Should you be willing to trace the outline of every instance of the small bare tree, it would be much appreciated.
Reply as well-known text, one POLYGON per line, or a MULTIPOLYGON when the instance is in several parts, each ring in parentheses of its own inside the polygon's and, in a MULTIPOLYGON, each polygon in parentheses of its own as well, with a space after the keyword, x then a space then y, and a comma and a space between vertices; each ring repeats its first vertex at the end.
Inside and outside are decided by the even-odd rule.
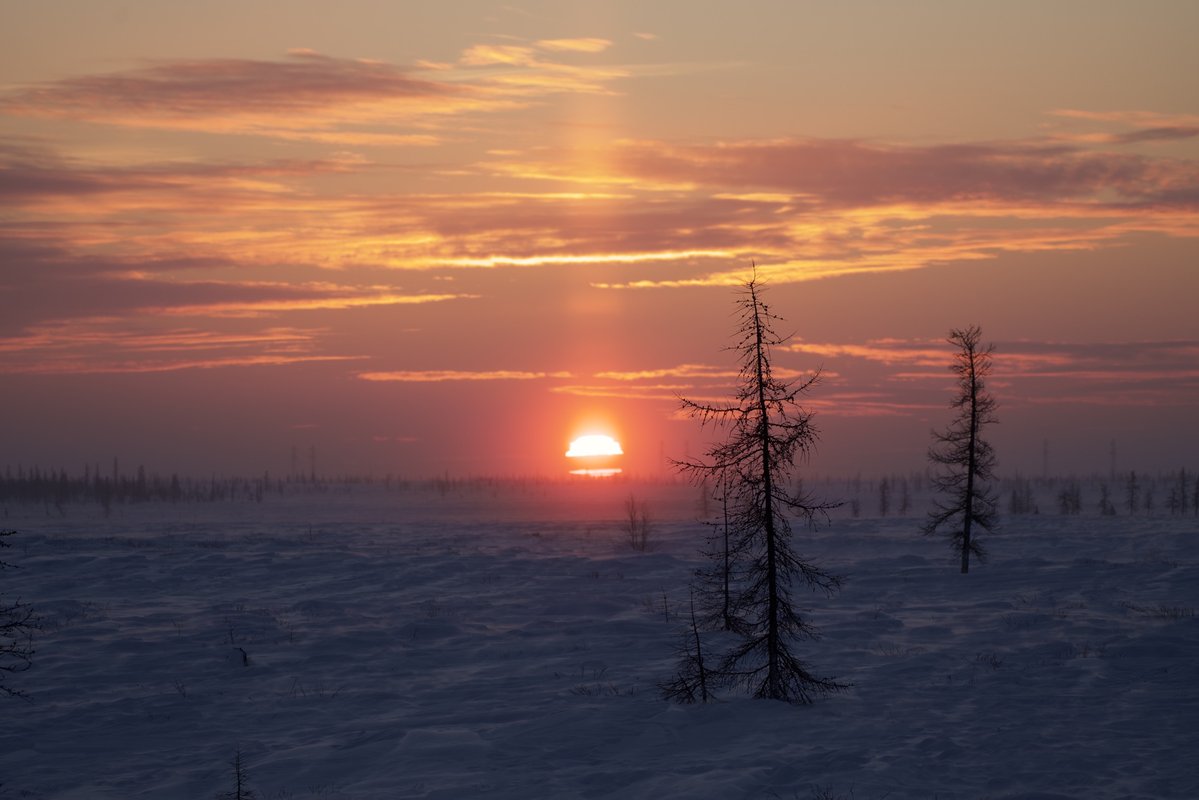
POLYGON ((675 676, 669 681, 660 686, 663 697, 687 704, 698 702, 707 703, 713 699, 710 686, 711 680, 709 670, 705 663, 703 646, 695 610, 694 593, 690 599, 690 621, 688 627, 683 631, 677 650, 679 661, 675 676))
POLYGON ((248 778, 240 747, 236 750, 234 758, 229 764, 233 772, 233 788, 229 791, 217 794, 215 800, 256 800, 257 794, 248 787, 248 778))
POLYGON ((1129 515, 1131 515, 1135 513, 1139 505, 1139 494, 1140 488, 1135 470, 1131 471, 1126 486, 1126 503, 1129 515))
POLYGON ((748 686, 754 696, 808 704, 815 695, 843 690, 847 685, 814 675, 793 651, 796 640, 817 638, 818 632, 799 611, 792 594, 799 585, 831 594, 839 588, 840 579, 799 556, 792 547, 791 517, 797 517, 809 524, 833 506, 793 489, 797 459, 809 456, 818 435, 808 412, 799 405, 799 398, 817 382, 819 374, 795 382, 774 377, 770 348, 784 342, 771 327, 777 319, 762 300, 762 288, 755 277, 743 286, 736 343, 730 348, 740 357, 738 389, 729 403, 703 403, 682 399, 683 409, 704 424, 728 429, 726 440, 709 448, 706 461, 678 461, 675 465, 699 483, 706 478, 719 480, 728 509, 729 549, 736 581, 730 606, 743 640, 724 655, 716 671, 724 682, 748 686))
POLYGON ((993 487, 987 482, 993 480, 996 458, 992 446, 982 436, 984 426, 996 423, 994 398, 985 389, 985 378, 991 373, 993 345, 980 346, 981 330, 977 325, 951 331, 947 341, 958 348, 949 369, 957 376, 958 390, 950 405, 958 414, 944 433, 933 431, 934 442, 928 457, 939 469, 933 478, 933 486, 946 497, 935 501, 924 528, 926 535, 947 527, 953 548, 961 555, 961 573, 968 573, 971 554, 982 560, 986 555, 973 530, 975 525, 991 532, 996 524, 996 498, 993 487))
POLYGON ((649 549, 652 523, 648 505, 643 501, 638 500, 635 496, 630 494, 625 503, 625 531, 629 545, 638 552, 644 552, 649 549))
MULTIPOLYGON (((30 606, 24 603, 19 598, 9 601, 0 594, 0 692, 9 696, 24 697, 24 693, 6 684, 3 680, 5 674, 27 671, 31 666, 34 652, 32 644, 34 631, 38 626, 38 620, 30 606)), ((0 548, 8 548, 12 545, 5 539, 16 534, 14 530, 0 530, 0 548)), ((16 567, 0 559, 0 569, 16 567)))

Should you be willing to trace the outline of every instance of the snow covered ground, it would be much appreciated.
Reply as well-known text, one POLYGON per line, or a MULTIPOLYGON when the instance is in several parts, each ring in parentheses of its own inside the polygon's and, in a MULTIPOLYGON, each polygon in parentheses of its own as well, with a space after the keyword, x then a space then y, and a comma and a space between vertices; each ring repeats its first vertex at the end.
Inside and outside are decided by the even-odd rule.
POLYGON ((239 748, 257 798, 477 798, 1199 798, 1199 524, 1193 516, 1021 516, 1004 518, 989 562, 962 576, 945 542, 917 533, 923 500, 902 517, 839 516, 816 533, 799 531, 799 551, 847 578, 842 594, 811 597, 811 615, 826 635, 803 649, 816 671, 854 683, 852 691, 801 708, 726 693, 715 705, 681 707, 660 699, 656 685, 672 673, 675 640, 705 527, 695 522, 696 489, 583 480, 573 484, 480 484, 395 491, 367 487, 251 502, 118 505, 107 518, 98 506, 10 507, 0 525, 20 531, 4 558, 21 568, 0 573, 0 593, 32 603, 44 619, 33 670, 6 679, 29 699, 0 699, 0 797, 59 800, 211 798, 232 788, 230 761, 239 748), (620 531, 623 500, 632 490, 649 504, 655 523, 649 552, 630 549, 620 531))

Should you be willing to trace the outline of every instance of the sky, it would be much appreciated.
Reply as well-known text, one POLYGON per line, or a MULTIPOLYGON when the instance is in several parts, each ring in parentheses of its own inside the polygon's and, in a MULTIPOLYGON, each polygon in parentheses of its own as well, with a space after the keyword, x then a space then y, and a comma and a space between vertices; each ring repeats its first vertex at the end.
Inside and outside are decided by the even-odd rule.
POLYGON ((81 470, 113 461, 159 473, 286 474, 297 466, 331 475, 558 475, 575 435, 607 432, 622 442, 628 472, 669 475, 668 459, 698 456, 718 435, 679 415, 679 398, 720 399, 733 391, 737 365, 730 351, 737 288, 755 269, 787 342, 772 353, 781 375, 822 375, 805 399, 822 437, 807 469, 819 474, 867 476, 924 469, 931 430, 951 421, 950 330, 978 324, 995 351, 991 382, 999 423, 990 430, 1003 475, 1199 467, 1199 47, 1199 5, 1191 2, 623 2, 120 2, 0 0, 0 409, 0 467, 81 470))

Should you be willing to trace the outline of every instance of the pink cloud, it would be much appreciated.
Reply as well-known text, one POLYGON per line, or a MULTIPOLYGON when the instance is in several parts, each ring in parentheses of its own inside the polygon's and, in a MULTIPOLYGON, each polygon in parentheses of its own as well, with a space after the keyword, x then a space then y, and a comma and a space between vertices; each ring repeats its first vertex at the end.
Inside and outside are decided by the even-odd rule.
POLYGON ((1199 191, 1199 168, 1194 163, 1152 159, 1127 154, 1095 153, 1060 145, 1029 143, 1001 144, 953 144, 930 146, 893 146, 850 140, 795 139, 775 141, 742 141, 705 145, 631 141, 618 150, 617 161, 623 174, 655 180, 725 187, 753 187, 791 192, 799 204, 832 207, 874 206, 899 203, 988 202, 1105 202, 1101 196, 1114 191, 1117 203, 1182 202, 1193 208, 1189 193, 1199 191))
POLYGON ((428 145, 440 140, 428 128, 447 115, 523 107, 533 95, 566 91, 606 92, 605 83, 627 74, 614 68, 562 64, 542 57, 540 53, 594 53, 606 48, 605 39, 552 39, 532 45, 478 45, 467 49, 458 64, 421 64, 409 68, 375 60, 338 58, 306 50, 291 51, 283 60, 205 59, 148 62, 124 71, 67 78, 23 88, 0 97, 0 114, 70 119, 132 127, 259 135, 354 145, 428 145))

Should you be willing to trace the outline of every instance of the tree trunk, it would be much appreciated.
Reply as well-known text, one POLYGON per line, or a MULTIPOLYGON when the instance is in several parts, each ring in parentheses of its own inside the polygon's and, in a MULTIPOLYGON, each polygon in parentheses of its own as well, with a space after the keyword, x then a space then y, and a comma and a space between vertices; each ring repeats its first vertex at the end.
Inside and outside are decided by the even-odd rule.
POLYGON ((970 410, 966 494, 965 500, 962 545, 961 574, 967 574, 969 569, 971 526, 973 519, 974 483, 976 468, 976 448, 978 431, 977 388, 977 378, 975 372, 975 356, 973 347, 970 347, 967 353, 970 383, 970 410))
POLYGON ((754 300, 754 316, 756 340, 756 370, 762 463, 765 542, 767 569, 766 575, 768 598, 767 621, 767 696, 774 698, 783 697, 778 659, 780 650, 778 623, 779 608, 776 541, 776 532, 773 503, 773 466, 771 461, 769 411, 765 396, 764 345, 756 294, 754 300))

